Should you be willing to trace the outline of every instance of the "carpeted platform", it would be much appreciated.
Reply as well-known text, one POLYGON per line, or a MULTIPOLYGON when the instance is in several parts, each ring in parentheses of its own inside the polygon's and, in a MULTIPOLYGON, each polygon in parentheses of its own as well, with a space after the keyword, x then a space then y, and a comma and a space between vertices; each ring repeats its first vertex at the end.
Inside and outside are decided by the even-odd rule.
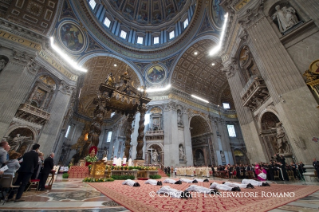
MULTIPOLYGON (((146 212, 155 211, 233 211, 243 211, 247 212, 251 211, 254 212, 267 211, 308 195, 318 190, 319 190, 319 186, 282 185, 273 184, 269 187, 257 187, 254 189, 242 189, 242 192, 258 192, 258 197, 221 197, 223 196, 216 197, 212 197, 202 194, 199 198, 198 196, 187 200, 168 197, 160 197, 156 195, 153 197, 149 196, 150 192, 156 192, 161 186, 153 186, 145 183, 145 181, 138 181, 142 187, 133 187, 122 185, 122 181, 113 181, 115 182, 99 183, 90 183, 90 185, 120 204, 133 211, 148 211, 146 212), (294 197, 265 197, 265 194, 269 196, 270 192, 281 194, 285 192, 294 192, 294 197)), ((173 188, 184 191, 190 184, 183 183, 182 185, 178 185, 163 183, 163 186, 168 185, 173 188)), ((199 183, 194 185, 204 186, 208 188, 210 183, 206 182, 207 183, 199 183)), ((222 183, 217 181, 215 182, 222 183)))

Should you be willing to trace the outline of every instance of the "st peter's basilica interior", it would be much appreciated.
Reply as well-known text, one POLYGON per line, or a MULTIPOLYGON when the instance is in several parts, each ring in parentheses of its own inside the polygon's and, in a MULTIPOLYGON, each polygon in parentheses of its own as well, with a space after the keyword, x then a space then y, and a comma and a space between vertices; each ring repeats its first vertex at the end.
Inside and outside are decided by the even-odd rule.
MULTIPOLYGON (((237 207, 243 207, 241 211, 319 211, 318 163, 319 158, 319 1, 315 0, 0 0, 0 138, 9 145, 8 156, 13 152, 23 155, 33 150, 34 144, 40 144, 39 151, 47 158, 51 152, 56 171, 51 178, 50 192, 30 191, 23 192, 24 203, 7 202, 1 206, 4 210, 45 211, 195 211, 183 208, 184 201, 195 201, 171 198, 171 206, 165 208, 160 200, 130 197, 130 192, 116 193, 112 183, 119 182, 104 182, 106 190, 100 189, 93 183, 82 183, 83 178, 93 177, 104 160, 103 175, 113 176, 116 169, 126 170, 125 166, 141 169, 145 168, 146 174, 136 172, 136 177, 149 177, 148 170, 156 169, 163 178, 179 179, 178 168, 197 167, 208 167, 209 171, 202 170, 186 176, 200 175, 209 177, 210 182, 225 181, 225 172, 233 175, 227 166, 244 166, 243 178, 251 165, 269 166, 280 155, 287 164, 302 164, 306 170, 299 180, 286 182, 283 175, 282 181, 272 181, 267 174, 272 189, 285 190, 296 193, 296 198, 271 204, 263 200, 251 202, 246 199, 232 202, 234 208, 223 207, 213 210, 214 206, 196 201, 197 211, 235 211, 237 207), (87 174, 71 173, 71 167, 89 167, 87 174), (67 167, 70 176, 67 181, 62 177, 61 167, 67 167), (124 201, 116 195, 128 195, 124 201), (206 205, 209 209, 197 209, 206 205), (254 203, 264 206, 259 209, 254 203)), ((143 190, 144 182, 137 178, 143 190)), ((237 175, 234 182, 241 182, 237 175)), ((259 180, 259 174, 251 177, 259 180)), ((205 181, 198 184, 205 187, 205 181)))

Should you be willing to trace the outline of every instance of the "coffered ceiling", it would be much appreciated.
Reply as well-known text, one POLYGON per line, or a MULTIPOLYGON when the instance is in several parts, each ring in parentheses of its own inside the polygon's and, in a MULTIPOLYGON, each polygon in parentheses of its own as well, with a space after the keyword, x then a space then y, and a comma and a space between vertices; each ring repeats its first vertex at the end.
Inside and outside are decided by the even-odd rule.
POLYGON ((191 131, 191 137, 198 136, 206 133, 210 133, 211 131, 209 126, 206 120, 200 116, 193 116, 190 123, 191 131))
MULTIPOLYGON (((93 117, 93 111, 95 107, 92 103, 93 99, 97 96, 99 89, 100 84, 104 82, 107 76, 112 73, 115 78, 115 82, 119 82, 120 75, 127 71, 132 80, 131 85, 136 88, 140 86, 140 82, 138 77, 135 73, 133 69, 125 63, 115 58, 108 57, 104 56, 98 56, 100 57, 95 57, 87 61, 84 66, 87 68, 88 72, 85 76, 84 82, 80 92, 80 97, 78 107, 78 112, 83 115, 90 117, 93 117)), ((107 115, 104 117, 108 117, 107 115)))
POLYGON ((4 0, 0 2, 0 16, 8 20, 30 29, 44 35, 49 31, 52 23, 54 23, 54 18, 57 8, 59 0, 39 0, 35 1, 29 0, 4 0))
POLYGON ((212 103, 216 104, 220 104, 220 99, 219 95, 225 88, 225 84, 228 83, 225 74, 221 70, 222 66, 220 57, 212 57, 208 56, 209 50, 216 45, 212 40, 201 40, 193 45, 188 49, 185 52, 179 60, 173 72, 171 80, 172 85, 180 90, 190 94, 194 94, 206 99, 212 103), (214 63, 214 66, 211 64, 214 63))

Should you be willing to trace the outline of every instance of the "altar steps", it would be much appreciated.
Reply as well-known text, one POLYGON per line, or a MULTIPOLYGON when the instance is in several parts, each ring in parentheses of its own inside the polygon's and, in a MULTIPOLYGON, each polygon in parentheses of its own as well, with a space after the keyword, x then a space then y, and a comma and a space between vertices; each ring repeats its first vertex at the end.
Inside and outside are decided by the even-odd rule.
POLYGON ((158 175, 160 175, 162 177, 168 177, 165 173, 164 171, 159 168, 158 169, 158 175))

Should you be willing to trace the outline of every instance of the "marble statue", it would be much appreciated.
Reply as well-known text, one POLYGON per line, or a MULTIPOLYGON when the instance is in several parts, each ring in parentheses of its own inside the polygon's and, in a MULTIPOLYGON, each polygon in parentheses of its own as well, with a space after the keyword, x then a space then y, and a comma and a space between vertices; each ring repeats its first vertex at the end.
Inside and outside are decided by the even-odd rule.
POLYGON ((30 139, 33 137, 21 136, 19 135, 21 134, 17 134, 16 137, 13 138, 12 142, 9 142, 9 143, 11 147, 11 149, 16 151, 26 139, 30 139))
POLYGON ((276 12, 273 14, 272 18, 278 22, 278 27, 281 33, 283 33, 287 31, 288 29, 292 27, 299 22, 297 18, 295 9, 292 7, 287 8, 287 7, 284 6, 281 10, 280 5, 276 5, 275 10, 276 8, 276 12))
POLYGON ((182 144, 179 148, 179 158, 180 160, 184 160, 185 158, 184 150, 182 144))
POLYGON ((178 110, 177 113, 177 123, 179 127, 183 127, 182 114, 180 110, 178 110))
POLYGON ((226 164, 226 160, 225 155, 223 151, 220 151, 221 159, 223 164, 226 164))
POLYGON ((128 161, 128 166, 133 166, 133 163, 131 157, 128 161))
POLYGON ((278 122, 276 125, 276 129, 277 133, 276 135, 277 141, 278 153, 281 154, 286 153, 290 153, 290 149, 288 141, 286 137, 286 134, 283 127, 281 122, 278 122))
POLYGON ((154 162, 158 162, 158 154, 157 150, 153 150, 155 151, 152 153, 152 161, 154 162))

